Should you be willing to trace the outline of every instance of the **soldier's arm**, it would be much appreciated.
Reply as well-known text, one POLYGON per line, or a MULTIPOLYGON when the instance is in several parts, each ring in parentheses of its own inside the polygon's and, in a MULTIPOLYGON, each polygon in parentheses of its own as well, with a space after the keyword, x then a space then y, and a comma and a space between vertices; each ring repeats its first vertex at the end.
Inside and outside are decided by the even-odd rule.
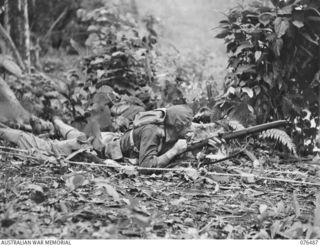
POLYGON ((187 149, 187 141, 184 139, 179 139, 171 149, 170 149, 165 153, 158 157, 157 158, 158 163, 158 167, 165 167, 171 162, 173 158, 182 153, 187 149))
POLYGON ((182 153, 187 149, 187 141, 184 139, 179 139, 172 148, 163 154, 159 156, 159 147, 164 139, 156 133, 155 129, 149 128, 145 129, 141 137, 139 152, 139 165, 143 167, 165 167, 171 162, 173 158, 182 153))

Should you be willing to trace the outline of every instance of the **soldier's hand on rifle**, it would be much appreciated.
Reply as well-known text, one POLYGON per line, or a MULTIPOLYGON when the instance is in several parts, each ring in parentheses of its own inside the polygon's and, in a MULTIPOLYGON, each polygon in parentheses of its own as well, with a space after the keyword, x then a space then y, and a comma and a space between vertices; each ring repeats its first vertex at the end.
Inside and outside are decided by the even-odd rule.
POLYGON ((176 154, 180 154, 186 151, 187 149, 187 140, 185 139, 179 139, 175 144, 172 149, 174 149, 176 152, 176 154))
POLYGON ((221 145, 226 143, 224 139, 215 137, 213 137, 208 140, 208 144, 215 148, 219 148, 221 145))

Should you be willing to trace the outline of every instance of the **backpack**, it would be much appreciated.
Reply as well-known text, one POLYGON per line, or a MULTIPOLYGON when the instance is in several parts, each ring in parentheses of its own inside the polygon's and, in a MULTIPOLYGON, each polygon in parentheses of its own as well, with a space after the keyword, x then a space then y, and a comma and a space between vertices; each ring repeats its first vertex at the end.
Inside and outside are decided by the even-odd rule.
POLYGON ((143 112, 139 112, 135 117, 131 125, 131 128, 136 128, 149 124, 163 125, 166 117, 166 109, 164 108, 159 108, 157 109, 143 112))
MULTIPOLYGON (((129 136, 130 146, 131 146, 133 151, 135 152, 139 152, 139 151, 135 145, 133 135, 133 130, 136 128, 146 125, 151 124, 155 124, 161 126, 163 126, 158 129, 160 135, 164 137, 165 136, 164 123, 167 113, 165 112, 167 112, 165 108, 159 108, 157 109, 143 112, 139 112, 135 117, 133 121, 129 126, 130 132, 130 138, 129 136)), ((159 152, 162 148, 162 141, 158 147, 159 152)))

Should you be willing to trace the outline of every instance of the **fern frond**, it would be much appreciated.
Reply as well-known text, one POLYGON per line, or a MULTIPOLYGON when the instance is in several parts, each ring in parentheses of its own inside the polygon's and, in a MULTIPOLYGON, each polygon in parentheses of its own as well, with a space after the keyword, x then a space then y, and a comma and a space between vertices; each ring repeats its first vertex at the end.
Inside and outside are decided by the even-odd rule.
POLYGON ((289 135, 284 131, 279 129, 268 129, 270 130, 263 131, 260 135, 259 137, 263 139, 267 139, 266 138, 277 140, 280 143, 285 146, 295 155, 297 155, 296 151, 296 147, 289 135))

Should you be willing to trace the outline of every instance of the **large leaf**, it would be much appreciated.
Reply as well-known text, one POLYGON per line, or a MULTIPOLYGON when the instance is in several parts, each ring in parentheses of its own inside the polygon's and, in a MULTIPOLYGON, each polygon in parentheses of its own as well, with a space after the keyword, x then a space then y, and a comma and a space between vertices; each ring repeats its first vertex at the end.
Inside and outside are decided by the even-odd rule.
POLYGON ((0 78, 0 122, 13 122, 22 124, 26 122, 29 122, 30 117, 30 113, 24 109, 20 103, 17 99, 14 93, 8 85, 4 80, 0 78))
POLYGON ((312 43, 318 46, 320 44, 316 41, 318 40, 313 39, 308 33, 302 33, 303 37, 305 38, 312 43))
POLYGON ((21 77, 22 75, 22 70, 20 68, 13 60, 10 56, 0 54, 0 66, 4 67, 6 70, 17 77, 21 77))
POLYGON ((234 53, 235 56, 239 55, 243 50, 248 48, 252 48, 253 46, 249 41, 245 41, 247 42, 243 42, 240 46, 239 45, 234 53))
POLYGON ((120 196, 119 194, 107 181, 100 178, 96 178, 95 181, 97 187, 100 188, 102 187, 106 189, 107 194, 113 198, 115 202, 120 200, 120 196))
POLYGON ((281 51, 283 47, 283 40, 282 38, 278 38, 274 41, 273 46, 273 50, 275 54, 275 55, 279 57, 281 55, 281 51))
POLYGON ((265 13, 261 13, 258 18, 259 22, 263 24, 265 26, 271 22, 275 16, 275 14, 274 13, 266 12, 265 13))
POLYGON ((280 38, 284 35, 285 35, 287 31, 290 26, 290 25, 289 21, 285 18, 277 17, 274 22, 275 33, 276 33, 278 38, 280 38))
POLYGON ((256 62, 261 58, 262 54, 262 52, 260 51, 256 51, 254 55, 255 56, 255 60, 256 62))
POLYGON ((74 49, 80 56, 84 56, 87 55, 87 50, 83 47, 77 42, 73 39, 71 37, 70 42, 70 44, 74 49))
POLYGON ((245 94, 246 93, 251 99, 254 95, 254 93, 252 89, 248 87, 243 87, 242 90, 245 94))
POLYGON ((215 37, 218 38, 222 39, 229 35, 230 34, 232 33, 228 30, 223 30, 223 31, 216 35, 215 37))
POLYGON ((256 72, 255 67, 255 65, 242 65, 238 66, 238 67, 236 71, 236 74, 240 74, 238 75, 245 73, 254 73, 256 72))
POLYGON ((303 22, 298 20, 294 20, 292 23, 293 25, 299 28, 301 28, 305 25, 304 24, 303 22))
POLYGON ((72 191, 79 187, 89 184, 89 181, 85 175, 80 173, 79 174, 75 173, 71 173, 73 174, 65 175, 62 177, 65 181, 66 187, 68 187, 69 190, 72 191))

